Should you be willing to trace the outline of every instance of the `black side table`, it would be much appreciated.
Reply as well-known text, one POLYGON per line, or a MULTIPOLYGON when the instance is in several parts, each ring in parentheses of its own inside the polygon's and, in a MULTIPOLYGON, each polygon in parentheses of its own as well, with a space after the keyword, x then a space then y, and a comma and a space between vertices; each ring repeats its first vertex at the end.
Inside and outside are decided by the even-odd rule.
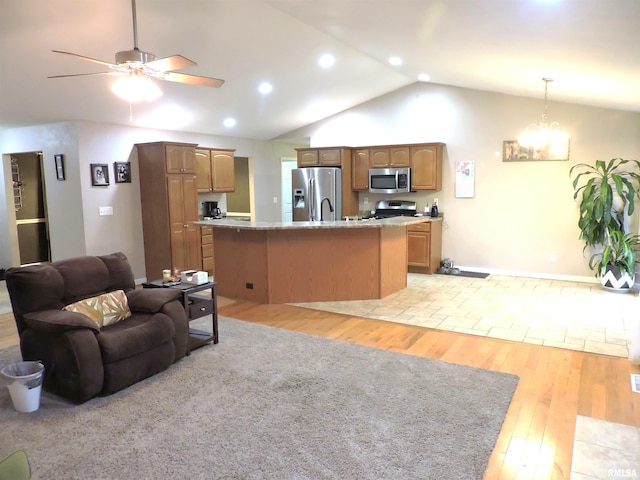
POLYGON ((215 287, 216 282, 212 281, 198 285, 172 282, 166 283, 159 279, 148 282, 142 284, 143 288, 170 288, 182 291, 182 300, 189 322, 198 318, 211 314, 212 316, 212 333, 189 327, 189 339, 187 349, 187 355, 193 350, 209 343, 217 344, 219 341, 217 309, 217 299, 215 287), (210 289, 212 295, 198 295, 197 292, 202 292, 210 289))

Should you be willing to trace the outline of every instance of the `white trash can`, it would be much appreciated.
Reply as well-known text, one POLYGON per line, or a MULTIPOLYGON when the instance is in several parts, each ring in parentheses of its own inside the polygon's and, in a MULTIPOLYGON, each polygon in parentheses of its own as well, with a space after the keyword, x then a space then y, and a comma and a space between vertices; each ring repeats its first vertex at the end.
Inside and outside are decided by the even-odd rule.
POLYGON ((37 361, 26 361, 12 364, 5 367, 0 370, 1 375, 7 382, 10 394, 14 407, 17 411, 26 413, 35 411, 39 408, 44 369, 44 365, 37 361))

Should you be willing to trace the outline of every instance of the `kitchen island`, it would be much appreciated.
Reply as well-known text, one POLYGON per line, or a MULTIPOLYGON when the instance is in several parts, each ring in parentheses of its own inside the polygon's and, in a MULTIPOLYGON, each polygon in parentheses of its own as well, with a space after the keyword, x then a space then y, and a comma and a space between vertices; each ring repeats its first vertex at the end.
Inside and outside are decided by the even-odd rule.
POLYGON ((425 217, 395 217, 379 220, 316 222, 254 222, 227 220, 209 220, 196 222, 197 225, 213 227, 215 274, 219 295, 264 303, 282 303, 374 299, 381 298, 407 287, 407 225, 429 221, 442 221, 425 217))

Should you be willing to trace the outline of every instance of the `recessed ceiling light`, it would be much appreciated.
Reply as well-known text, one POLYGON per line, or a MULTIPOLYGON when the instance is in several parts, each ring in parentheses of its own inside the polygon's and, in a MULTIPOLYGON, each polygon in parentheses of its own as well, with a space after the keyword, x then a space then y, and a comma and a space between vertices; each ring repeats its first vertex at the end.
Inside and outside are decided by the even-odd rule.
POLYGON ((223 123, 225 127, 230 128, 234 127, 236 124, 237 123, 235 119, 231 117, 229 117, 225 119, 223 123))
POLYGON ((259 86, 258 90, 261 94, 266 95, 272 92, 273 88, 272 84, 268 82, 262 82, 259 86))
POLYGON ((422 82, 429 82, 431 79, 430 75, 422 73, 424 74, 418 74, 418 80, 422 82))
POLYGON ((394 66, 398 66, 402 65, 403 62, 401 58, 396 56, 393 56, 388 59, 389 63, 394 66))
POLYGON ((335 63, 335 58, 333 55, 329 54, 324 54, 319 58, 318 63, 322 68, 328 68, 332 67, 335 63))

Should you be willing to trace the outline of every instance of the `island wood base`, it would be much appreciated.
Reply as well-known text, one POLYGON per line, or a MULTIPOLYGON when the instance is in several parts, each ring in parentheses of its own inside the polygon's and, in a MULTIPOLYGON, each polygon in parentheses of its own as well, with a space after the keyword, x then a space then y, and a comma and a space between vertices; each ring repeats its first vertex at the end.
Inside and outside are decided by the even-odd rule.
POLYGON ((366 228, 279 229, 265 230, 214 228, 215 278, 219 295, 264 303, 286 303, 370 299, 378 299, 405 288, 407 283, 407 250, 406 227, 366 228))

